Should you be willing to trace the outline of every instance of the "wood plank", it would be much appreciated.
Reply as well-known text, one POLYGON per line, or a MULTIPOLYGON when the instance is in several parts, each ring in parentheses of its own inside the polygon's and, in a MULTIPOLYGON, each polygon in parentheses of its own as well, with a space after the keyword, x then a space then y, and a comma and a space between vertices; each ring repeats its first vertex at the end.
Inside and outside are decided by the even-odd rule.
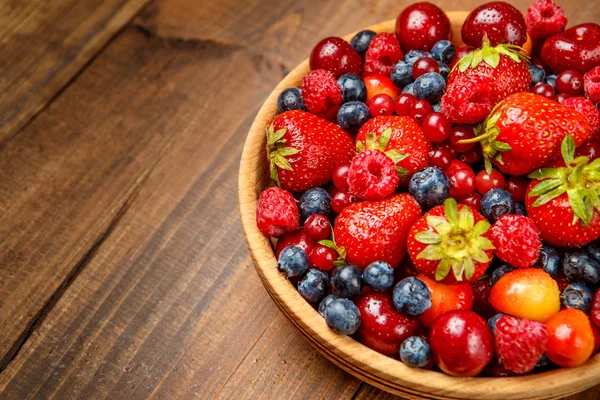
POLYGON ((0 4, 0 64, 2 68, 0 79, 0 146, 9 140, 63 88, 131 18, 135 16, 149 0, 62 0, 56 1, 10 0, 0 4))

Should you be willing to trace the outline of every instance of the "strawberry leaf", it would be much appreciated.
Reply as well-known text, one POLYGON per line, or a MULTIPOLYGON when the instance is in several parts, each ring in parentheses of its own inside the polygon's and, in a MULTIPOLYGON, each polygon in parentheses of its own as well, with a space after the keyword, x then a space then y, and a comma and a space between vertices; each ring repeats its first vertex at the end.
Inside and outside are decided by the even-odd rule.
POLYGON ((361 152, 365 150, 365 148, 362 142, 358 141, 356 143, 356 148, 358 152, 361 152))
POLYGON ((444 259, 442 260, 441 260, 436 269, 435 276, 436 281, 440 281, 444 279, 449 273, 452 265, 452 260, 450 259, 444 259))
POLYGON ((445 259, 444 258, 444 254, 439 244, 433 244, 429 245, 422 251, 417 255, 417 259, 424 259, 432 261, 445 259))
POLYGON ((491 147, 496 150, 500 152, 504 152, 512 150, 512 148, 509 144, 502 142, 498 141, 494 141, 492 142, 491 143, 491 147))
POLYGON ((474 236, 472 237, 480 236, 484 234, 489 230, 490 226, 491 226, 489 222, 484 220, 481 220, 476 223, 474 227, 472 235, 474 236))
POLYGON ((472 212, 469 207, 465 206, 464 205, 458 213, 458 225, 463 231, 467 231, 472 229, 474 225, 474 217, 472 212))
POLYGON ((432 227, 438 234, 442 235, 446 235, 451 232, 451 227, 449 223, 445 218, 438 216, 427 216, 426 218, 428 225, 432 227))
POLYGON ((491 174, 493 169, 492 164, 489 158, 490 157, 485 157, 484 160, 484 166, 487 173, 489 175, 491 174))
POLYGON ((572 162, 574 158, 575 148, 575 143, 573 137, 570 135, 566 135, 561 144, 561 152, 564 162, 568 165, 572 162))
POLYGON ((464 257, 462 264, 462 268, 464 272, 464 274, 467 279, 471 279, 475 272, 475 266, 471 257, 466 257, 465 259, 464 257))
POLYGON ((594 209, 593 208, 590 201, 586 200, 587 196, 587 190, 583 188, 575 188, 567 190, 568 199, 575 216, 581 220, 583 226, 587 226, 590 222, 593 216, 594 209))
POLYGON ((460 72, 464 72, 468 69, 472 62, 474 57, 474 52, 470 52, 464 56, 463 57, 458 63, 459 70, 460 72))
POLYGON ((377 147, 376 141, 375 134, 374 132, 368 132, 366 136, 366 148, 369 149, 376 149, 377 147))
POLYGON ((395 164, 405 159, 410 155, 403 153, 402 153, 397 150, 390 150, 384 153, 391 159, 395 164))
POLYGON ((552 190, 539 196, 532 205, 533 207, 537 207, 543 205, 565 193, 567 190, 564 186, 560 186, 552 190))
POLYGON ((463 275, 465 271, 465 265, 462 260, 452 260, 452 270, 456 280, 460 282, 461 281, 463 280, 463 275))
POLYGON ((273 161, 279 168, 287 170, 292 171, 293 169, 285 157, 280 154, 276 152, 275 153, 271 153, 272 159, 273 161))
POLYGON ((444 212, 448 221, 451 225, 457 225, 458 223, 458 209, 456 200, 452 198, 447 198, 444 202, 444 212))
POLYGON ((337 267, 341 266, 346 265, 346 262, 343 260, 337 260, 333 262, 333 264, 336 268, 337 267))
POLYGON ((528 177, 531 179, 541 180, 548 179, 565 179, 568 171, 566 168, 541 168, 529 174, 528 177))
POLYGON ((480 249, 472 254, 471 253, 471 258, 476 261, 482 263, 486 263, 490 261, 490 257, 485 253, 485 251, 480 249))
POLYGON ((396 170, 398 175, 400 179, 407 179, 410 175, 409 171, 405 168, 396 166, 396 170))
POLYGON ((290 156, 299 153, 299 150, 292 147, 285 147, 277 150, 276 153, 284 157, 290 156))
POLYGON ((416 234, 415 235, 415 239, 419 242, 425 244, 437 244, 441 243, 441 237, 438 233, 430 232, 420 232, 416 234))
POLYGON ((391 137, 392 132, 391 128, 387 128, 381 135, 379 139, 379 150, 385 153, 385 149, 386 149, 388 144, 391 137))
POLYGON ((270 175, 271 179, 275 182, 277 186, 281 186, 278 176, 278 174, 275 163, 274 162, 270 162, 270 175))
POLYGON ((333 241, 329 240, 321 240, 317 243, 331 249, 335 250, 337 252, 338 249, 336 245, 333 241))
POLYGON ((483 56, 482 51, 474 51, 473 54, 473 59, 471 62, 471 68, 475 68, 476 67, 480 64, 483 59, 483 56))
POLYGON ((490 67, 495 68, 499 65, 500 60, 500 56, 498 52, 493 48, 489 47, 484 47, 482 51, 483 57, 484 62, 487 63, 490 67))
POLYGON ((563 181, 560 179, 548 179, 540 182, 529 192, 529 196, 533 197, 542 195, 562 185, 563 181))

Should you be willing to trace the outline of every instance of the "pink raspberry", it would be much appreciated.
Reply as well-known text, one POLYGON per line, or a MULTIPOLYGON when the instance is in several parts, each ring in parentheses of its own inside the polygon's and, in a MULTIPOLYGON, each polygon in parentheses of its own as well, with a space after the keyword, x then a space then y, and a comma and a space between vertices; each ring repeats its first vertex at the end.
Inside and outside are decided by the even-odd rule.
POLYGON ((367 150, 360 153, 353 158, 348 175, 348 180, 351 193, 364 200, 381 200, 393 193, 399 181, 398 173, 394 161, 384 153, 378 150, 367 150))
POLYGON ((556 4, 551 0, 537 0, 529 6, 525 17, 528 32, 533 41, 541 41, 554 34, 564 31, 567 24, 567 19, 561 7, 556 4))
POLYGON ((587 119, 590 126, 591 133, 588 139, 600 139, 600 117, 600 113, 593 103, 588 99, 584 97, 573 97, 563 100, 562 104, 579 112, 584 115, 587 119))
POLYGON ((600 65, 588 71, 584 76, 584 90, 586 95, 592 102, 596 103, 600 103, 600 65))
POLYGON ((531 371, 546 350, 548 338, 548 332, 546 326, 542 323, 525 319, 520 320, 514 317, 505 315, 501 317, 496 324, 496 328, 494 333, 496 352, 501 363, 509 370, 516 373, 525 373, 531 371))
POLYGON ((492 236, 492 243, 497 248, 493 251, 499 258, 515 267, 522 268, 530 267, 537 261, 542 244, 539 235, 539 231, 532 220, 525 216, 513 214, 503 214, 491 228, 492 236))
POLYGON ((260 194, 256 211, 257 227, 265 236, 272 237, 279 237, 288 232, 294 231, 299 228, 300 221, 300 217, 297 204, 292 194, 278 187, 271 187, 266 189, 260 194))
POLYGON ((317 69, 310 72, 302 78, 301 86, 304 103, 308 110, 312 113, 322 117, 326 117, 331 109, 341 104, 343 100, 342 93, 333 74, 327 70, 321 69, 317 69))
POLYGON ((475 76, 463 76, 456 79, 449 84, 445 94, 441 100, 441 107, 445 116, 454 123, 459 124, 474 124, 480 122, 485 119, 492 109, 496 102, 489 90, 491 82, 486 78, 475 76))
POLYGON ((397 38, 395 34, 391 33, 379 33, 371 41, 365 56, 364 76, 373 75, 380 75, 389 76, 397 62, 404 56, 397 38))

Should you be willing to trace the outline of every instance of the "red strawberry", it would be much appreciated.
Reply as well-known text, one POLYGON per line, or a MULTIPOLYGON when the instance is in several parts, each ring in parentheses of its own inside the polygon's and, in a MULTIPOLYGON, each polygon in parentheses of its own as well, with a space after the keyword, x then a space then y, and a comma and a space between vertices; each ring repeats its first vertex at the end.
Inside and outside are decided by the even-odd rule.
POLYGON ((335 167, 340 164, 349 163, 355 153, 353 140, 347 133, 338 126, 309 113, 297 110, 282 113, 276 116, 267 129, 267 154, 270 164, 271 178, 284 189, 296 192, 323 185, 331 180, 335 167))
POLYGON ((478 212, 465 205, 458 205, 453 198, 447 198, 444 204, 433 208, 422 217, 411 227, 408 238, 408 252, 417 270, 441 283, 452 284, 467 281, 471 282, 475 281, 483 275, 492 258, 494 246, 490 240, 491 235, 489 222, 478 212))
POLYGON ((490 115, 478 128, 478 137, 464 142, 481 142, 485 160, 486 169, 489 173, 492 169, 492 161, 504 174, 517 175, 524 175, 537 169, 560 154, 560 144, 567 134, 573 135, 576 145, 580 144, 588 137, 590 130, 586 117, 580 113, 544 97, 530 93, 518 93, 510 96, 497 105, 490 115))
POLYGON ((365 149, 377 149, 386 153, 396 164, 401 179, 400 183, 407 183, 411 175, 429 164, 429 153, 431 150, 431 143, 425 138, 420 127, 413 119, 403 116, 378 116, 368 121, 362 126, 357 135, 356 140, 357 149, 361 150, 365 149))
POLYGON ((525 373, 531 371, 535 366, 546 349, 548 338, 548 331, 545 325, 540 322, 524 319, 520 320, 511 316, 502 316, 497 322, 494 334, 497 354, 501 363, 508 369, 516 373, 525 373))
POLYGON ((492 236, 492 243, 496 247, 494 254, 504 261, 514 267, 525 268, 533 266, 538 259, 542 244, 539 235, 539 231, 532 220, 526 216, 510 214, 501 215, 491 228, 492 236))
POLYGON ((406 240, 410 226, 421 216, 421 208, 414 198, 406 193, 393 195, 382 201, 366 201, 353 204, 344 209, 335 221, 334 234, 340 253, 346 253, 346 261, 364 269, 373 261, 384 261, 388 263, 394 268, 398 266, 406 253, 406 240))
POLYGON ((588 158, 584 156, 574 157, 575 151, 575 142, 571 136, 567 136, 563 141, 561 147, 563 161, 555 161, 528 176, 533 179, 529 184, 525 202, 528 216, 532 219, 540 231, 543 240, 553 245, 561 247, 580 247, 600 237, 600 199, 598 191, 600 184, 600 160, 596 160, 590 163, 588 158))

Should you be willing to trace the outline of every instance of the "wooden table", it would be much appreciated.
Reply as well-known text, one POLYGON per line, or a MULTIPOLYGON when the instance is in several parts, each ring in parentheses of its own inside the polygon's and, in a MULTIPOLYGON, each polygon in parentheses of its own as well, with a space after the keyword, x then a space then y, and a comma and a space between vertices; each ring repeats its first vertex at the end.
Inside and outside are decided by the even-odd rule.
MULTIPOLYGON (((278 81, 308 54, 315 42, 328 35, 341 35, 376 22, 396 17, 407 1, 231 0, 212 1, 160 0, 8 0, 0 4, 0 215, 0 397, 4 399, 47 398, 202 398, 325 398, 340 399, 393 398, 336 368, 313 350, 278 312, 256 277, 244 242, 237 209, 237 168, 245 136, 258 108, 278 81)), ((600 9, 596 3, 562 2, 572 22, 599 21, 600 9)), ((447 10, 469 9, 481 1, 437 1, 447 10)), ((600 396, 598 388, 571 399, 591 399, 600 396)), ((523 11, 529 0, 517 1, 523 11)))

